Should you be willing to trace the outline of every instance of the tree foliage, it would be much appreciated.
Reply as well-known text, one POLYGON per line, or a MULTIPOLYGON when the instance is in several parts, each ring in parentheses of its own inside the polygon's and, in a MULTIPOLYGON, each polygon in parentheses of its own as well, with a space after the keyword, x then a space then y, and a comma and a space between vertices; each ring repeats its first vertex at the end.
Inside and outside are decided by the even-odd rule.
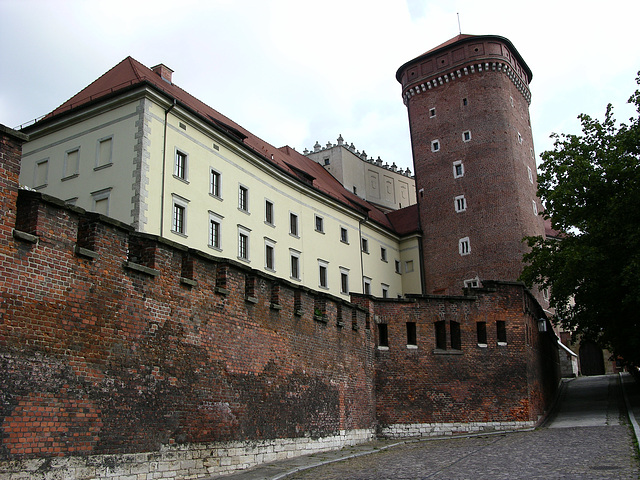
MULTIPOLYGON (((636 106, 636 116, 625 123, 618 124, 614 118, 612 106, 608 105, 603 122, 583 114, 579 117, 582 127, 582 135, 553 134, 555 149, 543 153, 540 169, 538 194, 545 207, 544 216, 551 220, 553 229, 563 233, 557 238, 528 237, 526 241, 531 249, 524 257, 525 267, 521 278, 530 288, 534 283, 550 290, 550 303, 556 312, 556 321, 582 338, 594 340, 631 363, 640 366, 640 91, 636 91, 628 101, 636 106)), ((636 82, 640 85, 640 71, 636 82)))

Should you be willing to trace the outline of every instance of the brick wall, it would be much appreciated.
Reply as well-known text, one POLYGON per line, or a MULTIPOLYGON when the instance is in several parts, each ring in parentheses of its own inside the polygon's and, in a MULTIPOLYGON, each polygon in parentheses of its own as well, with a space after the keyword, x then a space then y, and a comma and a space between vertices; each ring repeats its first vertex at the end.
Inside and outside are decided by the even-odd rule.
POLYGON ((513 428, 535 424, 553 397, 558 379, 558 360, 554 333, 540 333, 536 324, 541 312, 532 310, 537 303, 521 284, 487 281, 488 288, 473 290, 472 297, 454 297, 436 296, 416 297, 412 301, 377 303, 374 323, 387 325, 388 347, 380 347, 380 337, 376 341, 376 404, 378 420, 382 434, 420 435, 440 434, 444 432, 513 428), (437 349, 436 321, 445 324, 446 346, 437 349), (407 322, 416 323, 415 345, 407 345, 407 322), (477 322, 486 324, 486 343, 479 344, 477 322), (498 337, 497 322, 505 322, 506 343, 498 337), (459 325, 460 344, 456 346, 451 327, 452 323, 459 325))
POLYGON ((370 441, 377 425, 421 426, 412 430, 397 428, 403 434, 425 434, 439 421, 449 432, 464 429, 451 422, 485 420, 493 427, 519 426, 535 417, 547 400, 544 391, 533 400, 524 391, 554 384, 541 380, 549 366, 536 360, 541 349, 528 353, 523 328, 534 317, 523 313, 524 291, 521 286, 503 285, 478 293, 477 298, 417 297, 409 302, 354 296, 352 303, 303 288, 250 269, 149 235, 135 233, 127 225, 64 204, 52 197, 17 189, 21 135, 2 131, 0 202, 5 220, 0 231, 0 479, 101 478, 142 480, 227 473, 263 462, 370 441), (460 321, 463 353, 433 352, 433 322, 437 319, 460 321), (475 320, 507 322, 508 345, 479 349, 472 341, 475 320), (379 322, 388 323, 389 350, 375 349, 379 322), (417 349, 406 349, 406 321, 417 323, 417 349))

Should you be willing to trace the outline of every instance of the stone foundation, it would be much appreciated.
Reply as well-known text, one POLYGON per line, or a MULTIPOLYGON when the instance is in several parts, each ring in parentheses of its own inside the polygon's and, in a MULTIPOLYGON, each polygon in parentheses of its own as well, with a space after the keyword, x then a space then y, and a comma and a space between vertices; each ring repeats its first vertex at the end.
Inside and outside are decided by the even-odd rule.
POLYGON ((502 422, 481 422, 459 423, 428 423, 400 424, 390 425, 379 428, 379 436, 386 438, 430 437, 443 436, 450 436, 455 434, 476 433, 516 430, 535 427, 535 422, 531 421, 506 421, 502 422))

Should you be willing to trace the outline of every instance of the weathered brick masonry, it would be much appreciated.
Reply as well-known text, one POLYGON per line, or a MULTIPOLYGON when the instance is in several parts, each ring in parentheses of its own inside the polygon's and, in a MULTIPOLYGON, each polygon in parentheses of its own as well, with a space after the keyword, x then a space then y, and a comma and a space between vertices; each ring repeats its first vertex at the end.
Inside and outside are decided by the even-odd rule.
POLYGON ((542 413, 555 385, 555 359, 548 351, 554 338, 537 333, 538 306, 520 285, 494 284, 470 297, 417 297, 408 301, 385 301, 357 295, 351 303, 294 286, 286 282, 155 237, 135 233, 129 227, 34 192, 17 191, 21 135, 3 128, 0 156, 0 207, 3 219, 0 229, 0 397, 0 479, 49 478, 50 474, 68 478, 194 478, 246 468, 258 463, 369 440, 377 427, 399 426, 391 434, 403 431, 403 426, 447 423, 462 431, 456 422, 532 422, 542 413), (462 343, 458 351, 434 351, 434 321, 460 323, 462 343), (379 321, 389 323, 389 350, 377 350, 375 338, 379 321), (497 346, 491 325, 498 319, 506 323, 507 345, 497 346), (489 346, 478 348, 474 330, 477 321, 486 321, 489 346), (417 348, 406 349, 406 322, 417 323, 417 348))

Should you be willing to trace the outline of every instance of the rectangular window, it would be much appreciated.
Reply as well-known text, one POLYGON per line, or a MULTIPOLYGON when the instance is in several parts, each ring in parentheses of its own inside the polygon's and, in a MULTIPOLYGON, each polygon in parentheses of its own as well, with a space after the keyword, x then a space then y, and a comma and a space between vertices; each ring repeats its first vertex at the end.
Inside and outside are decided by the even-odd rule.
POLYGON ((39 188, 46 187, 48 183, 48 159, 43 160, 39 161, 35 164, 34 177, 34 188, 39 188))
POLYGON ((382 298, 389 298, 389 285, 383 284, 381 284, 382 294, 382 298))
POLYGON ((414 271, 414 262, 411 260, 405 262, 405 271, 406 273, 410 273, 414 271))
POLYGON ((74 176, 79 174, 79 148, 75 148, 75 149, 67 151, 65 155, 64 164, 63 178, 74 176))
POLYGON ((395 271, 396 273, 401 274, 401 262, 397 260, 395 260, 395 271))
POLYGON ((434 323, 436 344, 435 348, 441 350, 447 350, 446 333, 446 326, 445 321, 438 321, 434 323))
POLYGON ((468 131, 463 132, 462 137, 464 142, 469 142, 471 139, 471 133, 468 129, 468 131))
POLYGON ((249 261, 249 230, 242 228, 238 228, 238 258, 245 261, 249 261))
POLYGON ((341 293, 344 294, 348 294, 349 292, 348 271, 347 269, 342 269, 341 267, 340 271, 341 281, 341 293))
POLYGON ((459 251, 460 255, 468 255, 470 252, 470 242, 468 237, 465 237, 459 240, 459 251))
POLYGON ((186 208, 180 204, 174 203, 173 206, 172 229, 175 233, 185 234, 185 224, 186 208))
POLYGON ((296 280, 300 280, 300 252, 290 250, 290 274, 291 278, 296 280))
POLYGON ((385 262, 387 262, 387 251, 385 247, 381 247, 381 260, 385 262))
POLYGON ((478 322, 476 323, 477 331, 477 344, 482 345, 486 346, 487 344, 487 339, 486 322, 478 322))
POLYGON ((265 239, 265 268, 268 270, 275 271, 275 242, 265 239))
POLYGON ((362 251, 365 253, 369 253, 368 239, 364 238, 362 238, 362 251))
POLYGON ((239 187, 238 194, 238 209, 244 212, 248 212, 248 188, 244 186, 240 185, 239 187))
POLYGON ((406 324, 407 338, 407 345, 410 346, 417 346, 417 334, 416 323, 414 322, 407 322, 406 324))
POLYGON ((388 337, 388 325, 383 323, 379 323, 378 325, 377 323, 378 329, 378 343, 379 347, 387 347, 389 346, 388 337))
POLYGON ((364 291, 362 292, 366 295, 371 295, 371 279, 367 277, 364 277, 363 280, 364 291))
POLYGON ((528 178, 531 184, 533 184, 533 177, 532 170, 530 166, 527 166, 528 176, 528 178))
POLYGON ((532 200, 532 204, 534 215, 538 215, 538 211, 537 202, 534 200, 532 200))
POLYGON ((348 243, 348 232, 346 228, 342 227, 340 227, 340 241, 344 243, 348 243))
POLYGON ((290 232, 289 230, 290 235, 294 235, 292 236, 298 237, 299 233, 298 224, 298 217, 295 213, 290 213, 290 232))
POLYGON ((462 102, 463 106, 467 106, 468 104, 468 100, 466 97, 462 99, 462 102))
POLYGON ((432 108, 429 110, 430 116, 430 118, 432 118, 436 116, 436 108, 432 108))
POLYGON ((315 229, 317 232, 324 233, 324 231, 323 218, 317 215, 315 217, 315 229))
POLYGON ((453 168, 454 178, 459 178, 463 176, 464 176, 464 167, 462 161, 457 161, 453 163, 453 168))
POLYGON ((454 321, 450 321, 451 348, 457 350, 461 350, 461 335, 460 324, 454 321))
POLYGON ((97 152, 96 164, 96 168, 104 167, 112 164, 112 154, 113 146, 112 137, 108 137, 110 138, 105 138, 98 141, 97 152))
POLYGON ((265 222, 269 225, 274 225, 274 206, 272 202, 268 200, 265 200, 265 222))
POLYGON ((478 288, 479 286, 479 280, 477 276, 476 278, 464 280, 464 287, 467 288, 478 288))
POLYGON ((209 218, 209 246, 217 249, 221 249, 221 217, 219 217, 210 213, 209 218))
POLYGON ((456 212, 458 213, 466 211, 466 200, 463 194, 454 198, 454 207, 456 212))
POLYGON ((210 173, 210 189, 209 193, 214 197, 221 198, 221 174, 217 171, 211 168, 210 173))
POLYGON ((186 153, 176 150, 175 162, 174 169, 174 176, 183 180, 187 180, 187 161, 188 157, 186 153))
POLYGON ((328 269, 328 265, 327 263, 323 261, 319 261, 319 287, 324 288, 328 288, 328 274, 327 276, 328 269))
POLYGON ((438 152, 440 149, 440 145, 439 140, 433 140, 431 143, 431 151, 434 152, 438 152))
POLYGON ((505 321, 496 321, 496 325, 497 341, 499 345, 501 344, 505 345, 507 344, 507 340, 506 325, 505 321))

